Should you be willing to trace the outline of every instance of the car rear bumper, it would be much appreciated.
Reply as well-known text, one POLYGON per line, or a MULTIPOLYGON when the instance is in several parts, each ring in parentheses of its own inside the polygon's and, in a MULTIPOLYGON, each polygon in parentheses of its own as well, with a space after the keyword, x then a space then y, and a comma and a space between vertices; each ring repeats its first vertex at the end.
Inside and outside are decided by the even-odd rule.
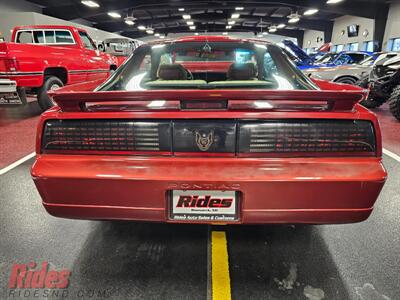
POLYGON ((49 213, 57 217, 92 219, 118 219, 169 222, 176 222, 168 219, 168 196, 170 190, 236 190, 240 192, 239 208, 240 224, 284 223, 347 223, 363 221, 371 214, 375 202, 385 182, 386 172, 379 158, 306 158, 266 159, 149 157, 93 156, 39 155, 32 169, 32 176, 42 198, 44 206, 49 213))

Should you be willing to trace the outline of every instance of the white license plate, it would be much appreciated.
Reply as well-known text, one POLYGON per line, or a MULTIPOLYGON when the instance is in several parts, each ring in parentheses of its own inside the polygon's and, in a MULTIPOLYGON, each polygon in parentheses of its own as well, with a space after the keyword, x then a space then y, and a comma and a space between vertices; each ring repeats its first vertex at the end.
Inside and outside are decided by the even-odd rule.
POLYGON ((224 221, 238 221, 238 199, 236 191, 217 191, 195 190, 172 190, 172 197, 170 207, 170 219, 174 220, 193 221, 209 221, 213 222, 224 221))

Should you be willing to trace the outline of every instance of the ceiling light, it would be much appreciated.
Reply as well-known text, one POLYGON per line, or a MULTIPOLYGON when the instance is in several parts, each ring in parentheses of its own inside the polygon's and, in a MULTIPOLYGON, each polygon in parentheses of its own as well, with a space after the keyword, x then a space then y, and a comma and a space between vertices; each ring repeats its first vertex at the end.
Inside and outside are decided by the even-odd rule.
POLYGON ((227 25, 226 28, 227 29, 231 29, 233 27, 231 25, 227 25))
POLYGON ((191 19, 191 15, 185 14, 181 16, 184 17, 182 18, 186 20, 191 19))
POLYGON ((268 35, 268 32, 262 32, 262 35, 268 35))
POLYGON ((182 12, 185 11, 185 8, 178 8, 178 11, 182 12))
POLYGON ((189 26, 190 31, 191 30, 195 30, 196 28, 196 26, 189 26))
POLYGON ((142 25, 140 25, 139 24, 138 29, 143 31, 146 30, 146 27, 142 25))
POLYGON ((121 15, 119 13, 115 12, 108 12, 108 15, 113 18, 121 18, 121 15))
POLYGON ((276 26, 272 26, 270 27, 269 28, 269 32, 273 33, 277 31, 277 27, 276 26))
POLYGON ((229 20, 228 25, 233 25, 237 22, 233 21, 230 21, 229 20))
POLYGON ((325 3, 330 4, 334 4, 342 2, 344 0, 329 0, 325 3))
POLYGON ((231 16, 232 19, 236 19, 240 18, 240 14, 238 13, 233 13, 231 16))
POLYGON ((308 16, 316 14, 319 10, 317 9, 308 9, 308 10, 304 12, 304 15, 308 16))
POLYGON ((197 36, 200 34, 196 32, 193 34, 197 36))
POLYGON ((187 21, 186 24, 190 26, 195 24, 194 23, 193 21, 192 21, 187 21))
POLYGON ((258 37, 263 37, 263 34, 262 33, 258 33, 257 36, 258 37))
POLYGON ((288 22, 294 24, 292 23, 296 23, 300 21, 300 15, 297 13, 293 13, 288 16, 286 17, 289 19, 288 22))
POLYGON ((133 25, 136 23, 134 21, 130 20, 125 20, 125 23, 128 25, 133 25))
POLYGON ((97 2, 88 0, 89 1, 81 1, 81 3, 89 7, 94 8, 100 7, 100 6, 97 2))
POLYGON ((160 35, 159 38, 164 39, 165 37, 165 35, 160 35))
POLYGON ((161 35, 159 33, 155 33, 154 36, 159 37, 161 35))
POLYGON ((235 9, 236 11, 240 11, 244 10, 244 7, 235 7, 235 9))
POLYGON ((228 35, 228 32, 224 32, 221 34, 225 35, 228 35))
POLYGON ((282 29, 286 27, 286 24, 282 24, 284 23, 280 24, 276 27, 279 29, 282 29))
POLYGON ((146 33, 149 34, 154 34, 154 30, 150 28, 148 28, 147 30, 146 28, 146 33))

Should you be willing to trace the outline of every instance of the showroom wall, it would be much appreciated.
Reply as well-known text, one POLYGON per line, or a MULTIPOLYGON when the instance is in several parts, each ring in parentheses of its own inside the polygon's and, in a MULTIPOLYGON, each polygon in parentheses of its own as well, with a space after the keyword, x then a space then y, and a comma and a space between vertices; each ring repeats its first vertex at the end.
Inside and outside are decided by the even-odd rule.
POLYGON ((387 22, 386 27, 384 39, 383 50, 387 50, 388 41, 391 39, 396 38, 400 38, 400 3, 394 3, 390 5, 390 8, 387 22))
POLYGON ((310 30, 305 30, 304 33, 303 44, 303 48, 309 49, 312 48, 318 48, 322 46, 325 42, 324 41, 324 32, 320 31, 310 30), (321 39, 322 37, 322 41, 321 39), (318 43, 317 41, 318 39, 318 43))
POLYGON ((374 30, 374 20, 366 18, 350 16, 344 16, 335 19, 333 30, 332 39, 332 43, 335 45, 339 44, 346 45, 350 43, 359 43, 360 49, 358 50, 362 50, 361 48, 364 42, 373 40, 374 30), (347 27, 356 24, 360 26, 359 33, 358 37, 348 37, 347 32, 347 27), (369 33, 366 35, 367 31, 369 33))

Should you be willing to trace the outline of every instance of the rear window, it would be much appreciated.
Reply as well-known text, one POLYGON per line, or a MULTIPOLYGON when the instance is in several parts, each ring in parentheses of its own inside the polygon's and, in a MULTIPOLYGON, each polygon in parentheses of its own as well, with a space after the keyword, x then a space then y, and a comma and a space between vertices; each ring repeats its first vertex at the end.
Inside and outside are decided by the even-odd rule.
POLYGON ((57 44, 55 43, 64 44, 75 44, 74 40, 70 31, 66 30, 46 30, 37 29, 33 30, 28 30, 18 31, 16 37, 16 43, 24 43, 45 44, 57 44))
POLYGON ((69 31, 63 31, 57 30, 55 31, 56 43, 69 44, 74 44, 74 41, 72 35, 69 31))
POLYGON ((256 44, 249 42, 179 42, 170 44, 144 45, 136 49, 126 64, 121 68, 102 86, 97 90, 128 90, 161 89, 267 89, 292 90, 299 90, 316 89, 316 87, 288 58, 278 46, 266 44, 256 44))

